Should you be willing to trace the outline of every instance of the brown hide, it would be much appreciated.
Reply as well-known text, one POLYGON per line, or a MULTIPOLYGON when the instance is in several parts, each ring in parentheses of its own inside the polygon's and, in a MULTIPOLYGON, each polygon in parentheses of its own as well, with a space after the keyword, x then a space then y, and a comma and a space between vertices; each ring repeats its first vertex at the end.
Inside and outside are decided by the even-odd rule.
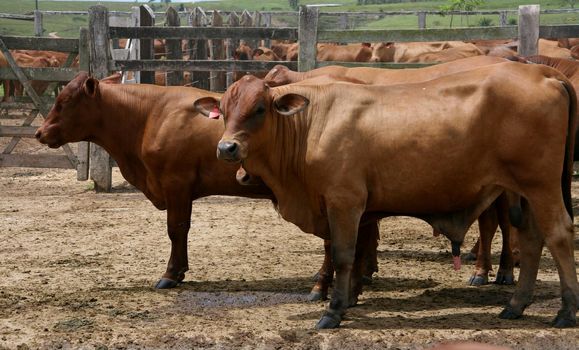
POLYGON ((297 82, 315 77, 326 75, 332 75, 338 77, 347 77, 360 80, 368 84, 381 85, 388 85, 401 83, 427 81, 442 76, 449 74, 467 70, 478 67, 503 62, 506 60, 496 57, 477 56, 463 59, 452 62, 423 68, 409 69, 385 69, 366 67, 361 67, 349 68, 341 66, 328 66, 316 69, 306 72, 295 72, 282 65, 277 65, 265 76, 264 81, 270 86, 279 86, 297 82))
POLYGON ((570 187, 574 138, 577 123, 575 93, 571 84, 562 74, 546 66, 505 62, 442 77, 427 82, 401 85, 395 87, 341 83, 321 84, 299 83, 271 88, 255 77, 245 77, 231 86, 221 99, 221 108, 226 118, 226 130, 218 146, 218 158, 232 162, 241 161, 249 172, 262 178, 278 200, 278 210, 282 217, 309 233, 331 235, 336 281, 330 307, 318 324, 318 328, 333 328, 338 326, 348 304, 357 225, 363 213, 407 215, 421 218, 455 242, 461 242, 471 223, 505 190, 522 196, 521 217, 521 273, 515 294, 500 317, 519 318, 531 300, 542 246, 544 241, 557 263, 561 281, 563 305, 554 323, 558 327, 574 326, 579 290, 573 254, 573 232, 570 187))
POLYGON ((373 50, 370 61, 375 62, 390 62, 401 63, 422 62, 419 57, 425 54, 430 53, 438 52, 452 48, 456 48, 467 45, 465 43, 456 41, 450 41, 446 42, 420 42, 398 43, 377 43, 373 45, 373 50))
POLYGON ((317 54, 317 61, 328 61, 351 62, 368 62, 372 54, 372 49, 368 45, 360 44, 337 45, 331 44, 318 45, 317 54))
POLYGON ((548 40, 544 39, 539 39, 538 46, 538 54, 544 56, 554 57, 561 58, 567 58, 565 59, 571 58, 571 54, 569 49, 559 47, 557 41, 548 40))
POLYGON ((476 45, 472 44, 465 44, 458 47, 453 47, 442 50, 438 52, 431 52, 422 54, 417 56, 416 58, 407 60, 406 62, 411 63, 418 63, 441 62, 450 62, 469 57, 485 55, 476 45))

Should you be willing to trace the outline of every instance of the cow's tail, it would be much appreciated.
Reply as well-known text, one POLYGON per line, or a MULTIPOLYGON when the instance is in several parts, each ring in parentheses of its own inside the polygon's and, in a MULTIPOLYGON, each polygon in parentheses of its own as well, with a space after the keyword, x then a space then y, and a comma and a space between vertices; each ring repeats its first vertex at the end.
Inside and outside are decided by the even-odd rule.
POLYGON ((571 83, 566 79, 561 81, 566 90, 569 97, 569 106, 568 127, 566 139, 565 156, 561 181, 562 191, 564 201, 566 209, 572 220, 574 219, 571 192, 571 187, 573 172, 573 164, 575 141, 578 120, 577 109, 577 99, 575 90, 571 83))

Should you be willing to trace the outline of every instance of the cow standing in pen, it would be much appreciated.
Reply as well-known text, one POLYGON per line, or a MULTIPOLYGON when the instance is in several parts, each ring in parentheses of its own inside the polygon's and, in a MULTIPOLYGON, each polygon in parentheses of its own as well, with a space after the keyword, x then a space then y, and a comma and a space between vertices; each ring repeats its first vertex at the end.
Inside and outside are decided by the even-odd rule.
MULTIPOLYGON (((155 287, 162 289, 175 287, 183 280, 188 269, 187 239, 191 220, 192 200, 211 195, 224 195, 271 199, 275 200, 270 190, 259 181, 252 186, 241 186, 235 178, 238 166, 218 161, 215 157, 215 148, 224 130, 223 123, 218 120, 206 118, 198 113, 192 104, 195 100, 202 97, 220 97, 220 94, 194 88, 176 87, 162 87, 144 84, 119 85, 120 74, 101 80, 94 79, 82 71, 61 92, 42 126, 36 132, 36 139, 54 149, 70 142, 91 141, 103 147, 117 163, 124 178, 142 192, 158 210, 167 210, 167 229, 171 244, 171 252, 166 271, 155 287)), ((375 256, 378 234, 378 223, 376 219, 360 225, 361 235, 369 239, 365 246, 369 252, 360 252, 361 256, 369 256, 370 267, 364 264, 362 273, 370 275, 375 271, 375 256)), ((309 296, 311 300, 325 299, 333 272, 327 249, 326 256, 320 272, 320 277, 309 296)))
POLYGON ((450 75, 423 83, 400 85, 393 87, 359 85, 347 83, 309 84, 305 82, 270 88, 259 78, 246 77, 231 86, 220 101, 214 98, 204 98, 196 101, 197 108, 206 113, 219 104, 227 126, 218 147, 218 158, 230 162, 241 162, 250 173, 260 176, 278 200, 277 209, 283 217, 303 230, 331 240, 336 279, 330 306, 317 324, 319 329, 339 327, 347 307, 352 303, 352 289, 361 277, 353 267, 358 243, 358 224, 364 216, 406 215, 421 218, 450 239, 454 247, 459 247, 469 226, 504 190, 520 195, 520 202, 511 204, 511 221, 521 232, 521 272, 516 291, 499 317, 511 319, 519 318, 532 299, 542 248, 545 243, 556 261, 561 283, 562 306, 553 324, 557 327, 575 326, 579 291, 573 253, 573 230, 570 186, 575 131, 577 123, 575 91, 567 79, 549 67, 524 65, 508 62, 450 75))

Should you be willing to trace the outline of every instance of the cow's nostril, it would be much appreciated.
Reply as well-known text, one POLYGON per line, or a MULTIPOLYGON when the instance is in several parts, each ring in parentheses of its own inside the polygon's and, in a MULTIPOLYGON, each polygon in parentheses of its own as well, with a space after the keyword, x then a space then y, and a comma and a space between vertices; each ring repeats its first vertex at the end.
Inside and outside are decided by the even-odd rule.
POLYGON ((220 142, 218 145, 218 158, 222 159, 231 160, 237 159, 238 147, 237 143, 229 141, 223 141, 225 142, 220 142))

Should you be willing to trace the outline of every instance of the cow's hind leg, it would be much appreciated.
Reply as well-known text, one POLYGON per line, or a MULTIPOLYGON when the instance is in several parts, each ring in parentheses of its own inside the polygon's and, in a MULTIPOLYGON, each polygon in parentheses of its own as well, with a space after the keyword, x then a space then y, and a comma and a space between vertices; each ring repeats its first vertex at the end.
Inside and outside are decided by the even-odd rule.
POLYGON ((491 249, 492 240, 498 227, 497 210, 495 202, 493 204, 480 215, 478 220, 480 235, 479 241, 480 241, 478 254, 476 259, 475 270, 469 280, 469 285, 478 286, 488 284, 488 273, 492 270, 491 249))
POLYGON ((155 287, 158 289, 163 289, 176 287, 185 278, 185 272, 189 269, 188 264, 187 241, 190 225, 192 205, 192 201, 190 197, 190 191, 183 187, 179 187, 179 190, 173 191, 167 196, 167 228, 169 237, 171 241, 171 253, 166 272, 158 282, 155 287))
POLYGON ((499 269, 498 269, 495 282, 496 284, 511 285, 515 283, 514 278, 514 265, 511 241, 512 241, 511 236, 516 233, 516 229, 511 226, 508 216, 509 208, 509 204, 504 193, 497 200, 497 216, 502 235, 502 249, 500 259, 499 269))
POLYGON ((329 287, 333 281, 334 269, 331 257, 331 244, 330 240, 324 240, 324 253, 325 251, 324 261, 322 266, 318 272, 315 277, 316 282, 309 295, 307 300, 311 301, 326 300, 328 292, 329 287))
POLYGON ((336 274, 332 296, 329 307, 316 326, 317 329, 326 329, 339 327, 343 316, 350 303, 350 296, 352 289, 351 279, 352 277, 352 270, 355 259, 358 228, 363 209, 345 208, 339 208, 328 203, 328 207, 327 211, 331 234, 331 238, 332 258, 336 274))
POLYGON ((531 301, 533 289, 536 279, 543 242, 546 243, 556 263, 560 278, 562 298, 562 307, 553 323, 556 328, 570 327, 576 325, 576 315, 579 291, 573 253, 573 228, 571 220, 567 213, 560 197, 554 196, 555 200, 547 196, 538 197, 534 200, 529 200, 533 204, 530 209, 528 203, 523 202, 523 211, 526 218, 519 229, 521 258, 520 265, 521 271, 515 293, 509 304, 501 314, 500 318, 517 318, 521 316, 524 309, 531 301))

